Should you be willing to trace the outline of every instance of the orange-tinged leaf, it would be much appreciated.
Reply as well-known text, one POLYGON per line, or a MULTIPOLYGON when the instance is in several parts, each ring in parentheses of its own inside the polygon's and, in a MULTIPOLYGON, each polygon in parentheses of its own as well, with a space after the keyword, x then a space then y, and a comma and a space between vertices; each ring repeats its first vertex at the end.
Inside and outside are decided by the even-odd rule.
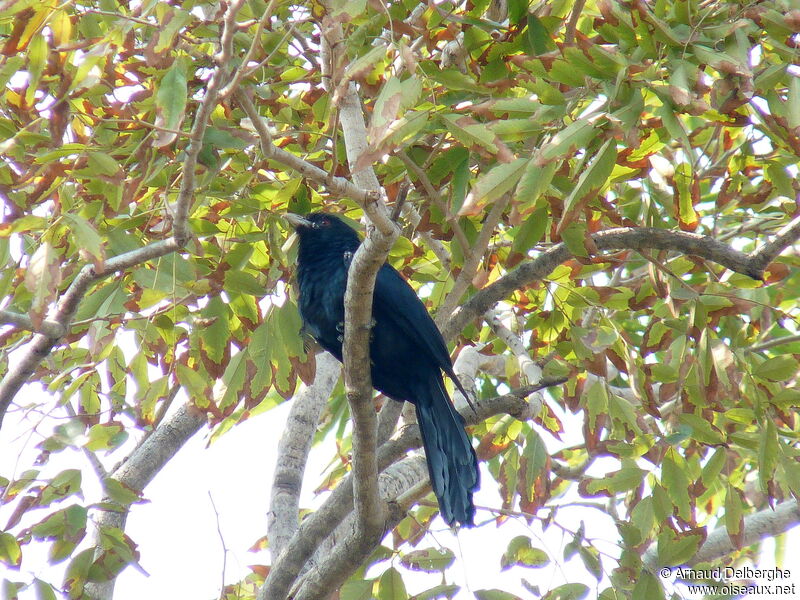
POLYGON ((763 277, 765 283, 770 284, 786 279, 788 276, 790 271, 787 265, 779 262, 773 262, 765 269, 763 277))
POLYGON ((37 10, 26 23, 17 43, 17 51, 25 50, 30 42, 40 31, 52 10, 56 4, 55 0, 50 0, 45 2, 41 2, 37 10))

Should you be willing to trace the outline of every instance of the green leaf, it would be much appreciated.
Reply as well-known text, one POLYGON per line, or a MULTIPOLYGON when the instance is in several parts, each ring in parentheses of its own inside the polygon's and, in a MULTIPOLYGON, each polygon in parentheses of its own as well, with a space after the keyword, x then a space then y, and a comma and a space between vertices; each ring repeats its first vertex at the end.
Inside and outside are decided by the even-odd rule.
POLYGON ((176 372, 178 380, 188 393, 194 404, 201 408, 207 407, 211 392, 211 387, 206 374, 202 374, 195 370, 181 363, 177 363, 176 372))
POLYGON ((541 598, 544 600, 580 600, 584 598, 588 595, 590 590, 586 585, 578 583, 566 583, 551 590, 541 598))
POLYGON ((719 475, 723 468, 727 459, 727 449, 720 447, 713 454, 703 467, 702 472, 701 479, 703 483, 707 488, 711 488, 718 479, 719 475))
POLYGON ((800 79, 796 76, 790 77, 789 86, 786 103, 787 107, 786 115, 789 128, 793 130, 800 127, 800 79))
POLYGON ((538 165, 535 157, 528 162, 522 175, 517 185, 515 193, 515 200, 523 202, 535 203, 541 195, 545 193, 548 189, 559 164, 556 160, 543 165, 538 165))
POLYGON ((415 595, 413 600, 440 600, 444 598, 450 599, 454 598, 461 588, 453 584, 441 584, 415 595))
POLYGON ((5 89, 8 82, 18 71, 20 71, 25 61, 24 57, 20 55, 16 55, 14 56, 7 56, 0 69, 0 88, 5 89))
POLYGON ((484 123, 475 123, 470 117, 466 117, 462 115, 446 114, 441 117, 445 126, 452 135, 468 148, 470 148, 476 145, 484 148, 493 153, 497 153, 498 149, 495 143, 495 136, 484 123))
POLYGON ((543 164, 573 154, 576 150, 585 148, 588 144, 597 134, 597 129, 596 124, 584 118, 576 120, 554 135, 550 141, 541 148, 540 161, 543 164))
POLYGON ((161 25, 158 31, 158 41, 154 48, 155 53, 161 53, 171 47, 175 37, 178 33, 192 18, 192 14, 188 11, 170 7, 168 12, 169 20, 164 17, 161 21, 161 25))
POLYGON ((378 581, 378 590, 376 596, 377 600, 406 600, 410 597, 407 592, 400 572, 395 567, 389 567, 380 577, 378 581))
POLYGON ((128 437, 128 433, 121 424, 115 423, 109 423, 105 424, 97 424, 92 426, 88 433, 88 439, 84 446, 86 448, 93 451, 100 450, 112 450, 118 447, 126 441, 128 437))
POLYGON ((42 491, 41 496, 41 505, 45 506, 56 500, 60 500, 70 495, 81 492, 82 472, 78 469, 66 469, 55 476, 42 491))
POLYGON ((527 255, 528 251, 536 245, 543 237, 546 231, 548 223, 548 212, 545 207, 541 207, 528 216, 515 230, 511 250, 514 252, 527 255))
POLYGON ((786 381, 797 375, 798 370, 798 363, 796 359, 790 356, 779 356, 768 359, 757 366, 753 369, 753 375, 772 381, 786 381))
POLYGON ((587 491, 591 494, 602 494, 611 496, 637 488, 642 482, 647 472, 634 466, 628 466, 599 479, 589 480, 587 486, 587 491))
POLYGON ((725 525, 729 536, 736 547, 741 547, 741 538, 744 528, 744 507, 739 490, 728 484, 725 497, 725 525), (738 538, 738 543, 735 539, 738 538))
POLYGON ((770 490, 770 485, 774 480, 774 473, 779 459, 780 451, 780 443, 778 439, 777 429, 772 419, 767 417, 761 430, 759 438, 758 455, 758 475, 761 491, 767 494, 771 493, 770 490))
POLYGON ((246 141, 234 135, 229 131, 213 127, 208 127, 205 132, 203 140, 203 144, 226 150, 242 150, 249 145, 246 141))
POLYGON ((422 571, 431 573, 438 572, 442 572, 453 564, 455 560, 455 556, 453 552, 446 548, 426 548, 428 549, 415 550, 404 554, 401 559, 401 563, 407 568, 418 571, 422 571))
POLYGON ((52 585, 36 577, 33 582, 35 592, 37 600, 57 600, 57 596, 52 585))
POLYGON ((102 265, 105 255, 103 245, 103 241, 94 226, 85 219, 77 214, 65 213, 63 217, 70 227, 71 232, 77 245, 88 253, 93 258, 96 265, 102 265))
POLYGON ((521 600, 521 598, 509 592, 497 589, 485 589, 481 590, 475 590, 474 595, 477 600, 521 600))
POLYGON ((674 448, 669 448, 665 455, 661 465, 662 469, 661 478, 662 484, 667 491, 673 503, 677 509, 678 515, 687 522, 690 522, 692 518, 689 494, 689 480, 686 472, 687 468, 686 461, 676 452, 674 448))
POLYGON ((186 105, 188 97, 187 74, 185 65, 182 60, 175 60, 171 67, 167 70, 158 87, 155 100, 156 114, 156 126, 171 131, 160 131, 153 141, 154 147, 160 147, 170 144, 176 139, 177 135, 173 132, 178 130, 184 118, 186 105))
POLYGON ((705 540, 705 535, 703 530, 678 535, 671 528, 667 528, 658 536, 657 545, 659 564, 666 566, 672 566, 684 564, 695 555, 699 547, 705 540))
POLYGON ((1 591, 3 600, 19 600, 19 590, 25 587, 24 582, 14 582, 4 577, 0 581, 2 584, 1 591))
POLYGON ((608 413, 608 391, 605 383, 596 380, 589 389, 586 394, 586 404, 589 420, 589 428, 594 431, 597 426, 596 421, 598 416, 608 413))
POLYGON ((29 80, 26 89, 25 97, 28 104, 32 104, 34 99, 34 94, 38 87, 48 55, 48 45, 44 35, 35 35, 31 41, 27 50, 29 80))
POLYGON ((97 151, 88 153, 88 162, 89 166, 94 173, 109 176, 114 176, 119 172, 120 168, 119 164, 113 157, 106 153, 97 151))
POLYGON ((608 394, 608 407, 610 416, 615 420, 625 424, 631 432, 642 433, 637 422, 637 415, 630 401, 627 400, 615 394, 608 394))
POLYGON ((109 477, 103 480, 103 488, 106 495, 115 502, 124 506, 128 506, 134 503, 142 502, 142 495, 138 492, 114 478, 109 477))
POLYGON ((402 98, 402 88, 400 80, 396 77, 392 76, 383 85, 374 103, 370 127, 373 131, 385 127, 397 117, 401 106, 402 98))
POLYGON ((243 389, 247 375, 247 354, 241 351, 233 355, 227 366, 222 378, 222 385, 215 388, 216 401, 220 410, 225 411, 228 407, 236 404, 243 389))
POLYGON ((550 563, 548 555, 542 550, 531 545, 531 541, 529 537, 522 535, 514 538, 510 541, 506 550, 501 559, 501 566, 502 570, 506 570, 514 566, 519 566, 531 568, 542 568, 550 563))
POLYGON ((83 592, 89 571, 94 558, 95 548, 87 548, 75 556, 70 563, 66 571, 62 589, 67 592, 69 598, 77 600, 83 597, 83 592))
POLYGON ((462 207, 466 196, 471 175, 469 164, 469 152, 467 151, 462 159, 456 162, 454 166, 451 190, 451 205, 453 213, 458 214, 462 207))
POLYGON ((655 525, 655 516, 652 496, 648 496, 639 501, 633 509, 631 513, 631 522, 639 532, 641 536, 640 540, 644 540, 649 537, 655 525))
POLYGON ((427 63, 423 62, 420 66, 424 73, 435 81, 443 85, 449 91, 464 91, 482 94, 486 92, 487 88, 482 87, 471 77, 454 68, 449 68, 441 69, 434 63, 427 63))
POLYGON ((697 226, 699 219, 694 207, 692 189, 694 181, 694 177, 692 167, 686 162, 681 162, 675 169, 674 179, 676 188, 678 192, 679 210, 679 217, 682 227, 693 231, 697 226))
POLYGON ((78 505, 72 505, 52 514, 31 528, 31 532, 36 539, 45 539, 53 541, 49 554, 49 560, 51 564, 57 563, 70 556, 76 547, 85 538, 88 509, 78 505))
POLYGON ((11 567, 18 568, 21 564, 22 556, 21 549, 17 540, 12 534, 5 532, 0 532, 0 561, 11 567))
POLYGON ((217 365, 221 365, 225 360, 230 341, 230 326, 229 321, 230 313, 228 307, 219 296, 214 296, 202 311, 203 318, 207 320, 206 326, 200 331, 200 351, 208 360, 217 365))
POLYGON ((719 430, 717 429, 703 417, 690 413, 684 413, 680 415, 680 421, 690 426, 692 430, 691 437, 694 439, 709 445, 725 444, 725 438, 719 430))
POLYGON ((343 585, 339 592, 339 596, 340 600, 372 600, 373 596, 372 595, 373 581, 360 579, 356 580, 350 579, 343 585))
POLYGON ((33 301, 29 313, 36 327, 40 327, 48 307, 56 298, 62 274, 59 263, 59 256, 50 241, 44 241, 36 250, 30 259, 25 275, 25 286, 33 295, 33 301))
POLYGON ((245 271, 236 269, 232 269, 225 273, 225 286, 226 290, 247 294, 258 297, 263 297, 266 293, 264 286, 251 274, 245 271))
POLYGON ((532 14, 529 14, 527 20, 528 25, 527 32, 527 41, 530 47, 533 51, 533 55, 539 55, 544 54, 556 47, 550 36, 550 33, 544 26, 539 18, 532 14))
POLYGON ((485 205, 493 202, 510 190, 516 185, 528 161, 527 159, 519 158, 510 163, 500 163, 478 178, 460 211, 458 215, 474 215, 479 213, 485 205))
POLYGON ((648 572, 643 570, 639 575, 634 586, 630 597, 639 600, 664 600, 664 589, 658 580, 648 572))
POLYGON ((346 81, 365 73, 371 70, 376 64, 385 59, 387 51, 386 47, 382 45, 377 45, 365 54, 349 64, 344 73, 344 78, 346 81))
POLYGON ((564 202, 564 211, 559 226, 559 230, 574 219, 592 197, 604 188, 613 169, 617 158, 616 140, 608 139, 603 144, 580 175, 577 184, 572 190, 564 202))

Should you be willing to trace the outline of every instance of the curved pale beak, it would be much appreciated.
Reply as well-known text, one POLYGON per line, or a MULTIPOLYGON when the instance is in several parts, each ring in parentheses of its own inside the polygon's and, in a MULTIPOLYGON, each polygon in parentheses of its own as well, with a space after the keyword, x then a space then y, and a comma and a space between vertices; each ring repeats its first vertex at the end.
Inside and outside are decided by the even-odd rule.
POLYGON ((311 227, 312 225, 311 221, 308 220, 302 216, 294 213, 283 213, 283 218, 296 229, 303 227, 311 227))

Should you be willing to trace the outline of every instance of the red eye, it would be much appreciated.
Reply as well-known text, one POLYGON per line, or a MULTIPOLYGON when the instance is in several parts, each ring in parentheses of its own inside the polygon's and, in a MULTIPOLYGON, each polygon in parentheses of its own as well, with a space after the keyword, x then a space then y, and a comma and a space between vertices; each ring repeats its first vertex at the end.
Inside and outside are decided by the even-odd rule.
POLYGON ((319 224, 324 227, 326 227, 330 225, 330 221, 327 217, 323 217, 322 219, 321 217, 319 224))

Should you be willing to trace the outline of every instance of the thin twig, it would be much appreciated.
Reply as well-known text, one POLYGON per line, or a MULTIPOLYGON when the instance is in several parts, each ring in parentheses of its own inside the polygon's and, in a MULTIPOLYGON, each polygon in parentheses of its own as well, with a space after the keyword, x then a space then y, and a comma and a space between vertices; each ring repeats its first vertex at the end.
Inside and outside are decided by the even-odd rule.
POLYGON ((227 557, 228 551, 221 528, 219 513, 215 504, 210 490, 208 490, 208 496, 215 516, 217 532, 220 540, 223 552, 222 569, 220 583, 220 589, 219 600, 223 600, 226 596, 225 589, 225 578, 227 566, 227 557))
POLYGON ((182 169, 181 187, 176 200, 173 229, 174 237, 179 246, 183 247, 189 241, 188 217, 195 190, 195 169, 208 122, 216 105, 220 89, 228 78, 231 67, 233 50, 233 40, 237 29, 235 19, 244 4, 244 0, 235 0, 228 5, 223 20, 223 28, 220 41, 220 47, 214 58, 216 64, 197 111, 191 133, 190 141, 185 151, 185 157, 182 169))
MULTIPOLYGON (((272 15, 277 0, 270 0, 261 18, 258 23, 250 45, 246 53, 231 79, 219 93, 219 97, 223 99, 231 95, 235 89, 237 89, 241 81, 248 71, 247 66, 256 50, 261 44, 261 34, 272 15)), ((282 46, 282 42, 278 46, 282 46)))

